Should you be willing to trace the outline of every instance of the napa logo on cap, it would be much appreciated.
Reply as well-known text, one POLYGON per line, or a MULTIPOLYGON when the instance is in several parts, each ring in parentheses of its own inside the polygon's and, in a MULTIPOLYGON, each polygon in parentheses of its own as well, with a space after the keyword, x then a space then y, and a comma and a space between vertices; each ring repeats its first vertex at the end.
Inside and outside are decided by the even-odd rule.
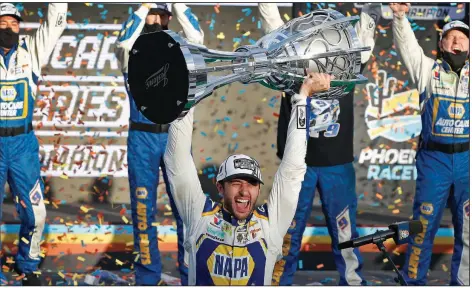
POLYGON ((0 90, 0 98, 4 101, 8 102, 12 101, 16 98, 17 94, 17 92, 14 86, 2 86, 0 90))
POLYGON ((421 133, 421 121, 419 101, 419 93, 417 89, 396 93, 395 94, 394 89, 397 85, 398 79, 394 77, 388 77, 386 70, 379 70, 375 78, 375 82, 371 82, 366 85, 369 101, 368 105, 365 111, 365 119, 368 129, 368 134, 371 140, 381 137, 396 142, 404 142, 416 137, 421 133))

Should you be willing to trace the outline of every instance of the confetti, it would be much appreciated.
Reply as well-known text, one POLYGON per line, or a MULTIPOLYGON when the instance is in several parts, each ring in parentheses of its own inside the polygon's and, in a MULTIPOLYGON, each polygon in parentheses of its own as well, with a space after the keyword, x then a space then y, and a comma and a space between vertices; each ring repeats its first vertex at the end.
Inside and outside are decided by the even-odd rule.
POLYGON ((315 267, 318 269, 320 269, 324 267, 324 264, 319 264, 315 267))
POLYGON ((288 14, 285 13, 284 16, 285 20, 288 21, 290 20, 290 16, 289 18, 288 14))

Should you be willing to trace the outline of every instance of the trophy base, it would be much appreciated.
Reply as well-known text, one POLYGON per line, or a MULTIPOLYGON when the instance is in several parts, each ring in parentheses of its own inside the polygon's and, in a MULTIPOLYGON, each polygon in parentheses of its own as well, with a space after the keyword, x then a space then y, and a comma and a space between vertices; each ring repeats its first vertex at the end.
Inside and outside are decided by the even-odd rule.
POLYGON ((189 73, 185 59, 179 44, 170 36, 164 32, 155 32, 139 36, 129 54, 128 71, 128 82, 130 94, 138 109, 147 119, 157 124, 167 124, 177 119, 184 109, 187 102, 189 86, 189 73))

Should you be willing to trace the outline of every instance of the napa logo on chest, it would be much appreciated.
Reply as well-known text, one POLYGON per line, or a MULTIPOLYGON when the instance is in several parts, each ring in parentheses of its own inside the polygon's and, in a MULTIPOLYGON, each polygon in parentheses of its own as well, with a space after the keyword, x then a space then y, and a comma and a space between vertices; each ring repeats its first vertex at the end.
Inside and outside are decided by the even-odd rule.
POLYGON ((3 101, 8 102, 12 101, 16 98, 17 94, 17 92, 14 86, 9 86, 2 86, 0 90, 0 97, 3 101))
POLYGON ((237 257, 231 257, 227 255, 223 254, 215 253, 214 256, 213 266, 211 270, 211 275, 215 277, 221 277, 238 280, 245 279, 249 279, 250 275, 249 266, 251 257, 249 255, 245 256, 237 257))

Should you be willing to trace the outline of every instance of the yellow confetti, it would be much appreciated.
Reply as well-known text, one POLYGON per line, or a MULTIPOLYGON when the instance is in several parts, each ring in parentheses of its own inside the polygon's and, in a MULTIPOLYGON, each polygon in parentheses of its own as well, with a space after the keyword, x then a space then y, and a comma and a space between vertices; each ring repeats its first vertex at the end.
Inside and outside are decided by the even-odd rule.
POLYGON ((239 42, 234 42, 233 45, 233 50, 237 48, 239 46, 239 42))
POLYGON ((213 132, 216 132, 218 129, 218 125, 215 125, 213 132))
POLYGON ((83 206, 80 207, 80 208, 84 213, 88 213, 89 209, 83 206))
POLYGON ((265 121, 261 118, 259 119, 258 119, 255 121, 259 124, 263 124, 264 122, 265 121))
POLYGON ((401 199, 397 199, 393 202, 396 204, 400 203, 401 201, 401 199))
POLYGON ((237 23, 236 26, 236 30, 239 31, 240 27, 240 23, 237 23))
POLYGON ((111 84, 115 87, 119 86, 118 85, 116 82, 112 81, 111 84))
POLYGON ((74 282, 74 286, 78 286, 78 282, 76 280, 72 281, 74 282))
POLYGON ((169 204, 166 204, 165 206, 168 211, 171 211, 171 208, 169 204))
POLYGON ((396 248, 393 252, 393 254, 397 255, 398 256, 401 254, 399 252, 396 248))
POLYGON ((60 174, 60 178, 63 179, 68 179, 69 178, 68 175, 67 176, 64 172, 61 176, 60 174))
POLYGON ((246 37, 250 35, 251 33, 252 32, 248 31, 242 35, 245 36, 246 36, 246 37))
POLYGON ((225 36, 223 32, 221 32, 217 35, 217 39, 222 40, 226 39, 225 38, 225 36))
POLYGON ((388 205, 388 209, 391 210, 395 208, 395 205, 388 205))
POLYGON ((386 259, 385 257, 383 260, 383 263, 387 263, 388 261, 387 257, 386 259))
POLYGON ((123 223, 124 221, 126 225, 127 224, 129 223, 128 219, 124 216, 122 216, 123 223))
POLYGON ((85 260, 83 257, 79 256, 77 258, 79 261, 84 262, 85 260))
POLYGON ((444 18, 444 22, 449 22, 451 19, 452 18, 448 15, 444 18))
POLYGON ((350 17, 351 15, 348 11, 347 13, 347 17, 350 17))
POLYGON ((139 258, 140 255, 138 253, 135 258, 134 262, 137 262, 139 258))
POLYGON ((172 216, 172 212, 164 212, 164 216, 172 216))
POLYGON ((29 244, 29 242, 26 238, 22 237, 21 239, 23 243, 24 242, 25 244, 29 244))
POLYGON ((117 265, 118 265, 122 266, 123 264, 123 262, 117 259, 116 260, 117 265))
POLYGON ((49 200, 45 200, 47 199, 43 200, 45 204, 50 204, 49 200))
POLYGON ((62 277, 60 278, 65 278, 64 274, 60 271, 59 270, 58 275, 62 277))
POLYGON ((37 275, 41 275, 41 271, 33 271, 33 273, 37 275))
POLYGON ((394 214, 399 214, 400 212, 400 210, 398 209, 396 209, 391 212, 394 214))
POLYGON ((285 12, 284 17, 286 20, 287 21, 291 20, 290 19, 290 16, 289 18, 288 13, 287 15, 285 12))
POLYGON ((447 266, 444 264, 442 264, 442 268, 444 272, 447 272, 448 270, 447 266))
POLYGON ((93 5, 93 3, 84 3, 85 5, 89 7, 93 5))
POLYGON ((267 100, 267 98, 265 96, 262 100, 262 102, 266 102, 267 100))

